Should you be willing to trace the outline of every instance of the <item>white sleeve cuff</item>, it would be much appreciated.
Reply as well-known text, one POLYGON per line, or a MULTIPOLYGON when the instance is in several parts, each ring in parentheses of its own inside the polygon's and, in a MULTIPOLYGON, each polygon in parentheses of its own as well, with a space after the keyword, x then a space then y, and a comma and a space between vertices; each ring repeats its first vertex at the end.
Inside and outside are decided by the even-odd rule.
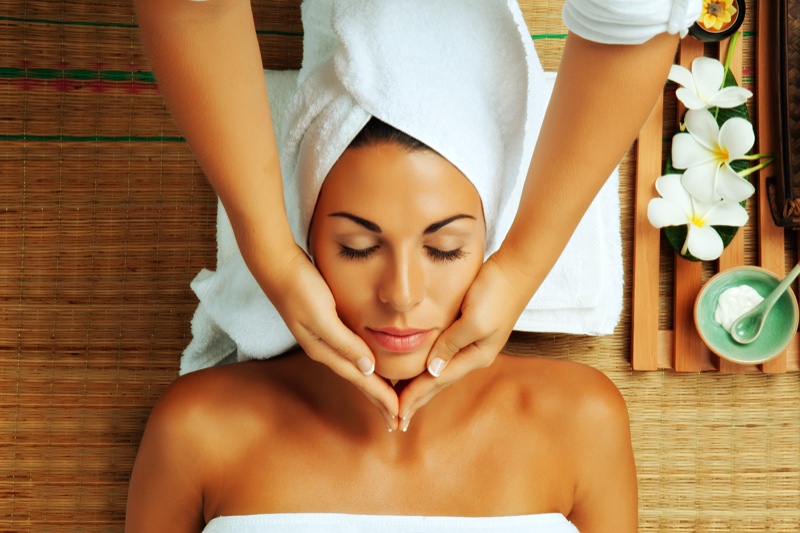
POLYGON ((680 34, 682 39, 688 32, 689 27, 701 16, 702 0, 659 0, 651 2, 643 2, 639 0, 566 0, 562 13, 563 20, 569 30, 588 40, 608 44, 641 44, 661 33, 680 34))

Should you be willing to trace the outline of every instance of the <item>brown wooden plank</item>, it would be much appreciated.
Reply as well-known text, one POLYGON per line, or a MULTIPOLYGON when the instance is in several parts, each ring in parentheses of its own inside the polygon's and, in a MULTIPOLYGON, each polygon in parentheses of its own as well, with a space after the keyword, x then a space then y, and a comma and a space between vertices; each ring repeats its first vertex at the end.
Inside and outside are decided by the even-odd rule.
POLYGON ((676 372, 697 372, 702 370, 705 363, 710 361, 710 353, 697 332, 694 322, 693 314, 695 300, 702 286, 702 264, 681 258, 676 251, 675 256, 674 328, 674 343, 673 366, 676 372))
MULTIPOLYGON (((693 317, 694 303, 698 293, 702 286, 702 272, 701 263, 688 261, 675 252, 674 307, 673 331, 674 335, 673 368, 678 372, 696 372, 702 370, 703 362, 710 359, 709 352, 696 330, 693 317)), ((692 61, 704 53, 704 44, 690 37, 681 41, 679 53, 679 63, 687 68, 691 68, 692 61)), ((682 117, 684 110, 683 106, 679 103, 678 110, 678 121, 682 117)))
MULTIPOLYGON (((775 153, 777 148, 774 116, 776 111, 774 92, 771 69, 776 68, 776 55, 770 44, 772 36, 771 21, 774 16, 774 2, 760 1, 757 6, 757 36, 756 87, 758 112, 757 129, 758 151, 762 153, 775 153)), ((778 172, 776 165, 772 165, 758 173, 757 185, 759 208, 758 222, 759 226, 759 262, 761 266, 781 276, 785 275, 784 250, 784 230, 775 225, 771 216, 766 187, 766 178, 778 172)), ((766 373, 782 373, 787 371, 787 359, 785 353, 762 365, 762 371, 766 373)))
MULTIPOLYGON (((718 262, 719 270, 722 271, 745 264, 744 253, 745 249, 744 232, 744 228, 742 228, 724 251, 718 262)), ((731 71, 741 86, 743 64, 742 43, 740 38, 732 55, 730 66, 731 71)), ((734 363, 726 359, 720 357, 716 357, 719 371, 723 373, 735 373, 744 372, 748 370, 747 366, 734 363)), ((730 39, 727 39, 719 44, 719 60, 724 63, 728 53, 730 39)))
MULTIPOLYGON (((744 265, 744 227, 738 231, 736 235, 729 245, 725 250, 719 260, 719 271, 723 271, 738 266, 744 265)), ((747 366, 734 363, 726 359, 716 356, 719 372, 724 373, 738 373, 747 371, 747 366)))
POLYGON ((660 230, 652 226, 647 219, 647 207, 650 200, 656 195, 655 181, 661 174, 663 118, 663 95, 658 100, 645 124, 640 131, 637 143, 636 166, 636 181, 634 215, 634 243, 632 299, 631 363, 634 370, 658 370, 658 318, 660 230))
MULTIPOLYGON (((659 369, 672 369, 672 359, 674 339, 674 332, 671 330, 660 330, 658 334, 658 363, 659 369)), ((798 333, 787 349, 787 371, 792 372, 800 371, 800 333, 798 333)), ((761 371, 758 365, 741 365, 744 372, 753 373, 761 371)), ((715 370, 715 366, 710 362, 701 366, 701 371, 711 371, 715 370)))

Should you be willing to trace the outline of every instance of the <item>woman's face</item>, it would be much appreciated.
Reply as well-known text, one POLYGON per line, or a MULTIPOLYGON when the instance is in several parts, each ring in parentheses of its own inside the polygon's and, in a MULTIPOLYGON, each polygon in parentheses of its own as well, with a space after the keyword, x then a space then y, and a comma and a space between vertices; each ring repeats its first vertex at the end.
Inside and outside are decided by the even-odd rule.
POLYGON ((444 158, 430 150, 411 151, 393 142, 347 149, 331 170, 322 187, 311 224, 310 244, 315 263, 331 289, 342 321, 365 341, 376 357, 376 373, 390 380, 409 379, 424 372, 428 354, 438 336, 458 317, 463 296, 483 263, 485 230, 480 197, 474 187, 461 172, 444 158))

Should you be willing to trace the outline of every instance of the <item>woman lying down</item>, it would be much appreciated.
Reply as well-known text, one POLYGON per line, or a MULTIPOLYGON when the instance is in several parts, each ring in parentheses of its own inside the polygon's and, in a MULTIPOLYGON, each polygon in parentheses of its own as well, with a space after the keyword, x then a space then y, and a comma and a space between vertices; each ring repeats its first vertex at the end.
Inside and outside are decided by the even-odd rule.
MULTIPOLYGON (((131 479, 126 526, 128 532, 364 531, 629 532, 637 530, 637 487, 626 406, 615 386, 596 369, 567 361, 499 354, 492 365, 475 371, 434 396, 400 431, 388 431, 385 417, 357 387, 298 350, 265 360, 271 353, 255 353, 246 339, 232 336, 243 362, 189 372, 178 379, 157 403, 146 428, 131 479)), ((337 2, 304 4, 304 64, 285 98, 270 86, 271 108, 279 139, 290 223, 333 293, 339 318, 368 345, 375 357, 374 371, 399 391, 410 380, 426 372, 427 356, 438 336, 459 316, 462 300, 486 257, 498 248, 513 217, 546 104, 543 75, 517 6, 506 2, 414 2, 417 13, 394 9, 398 2, 337 2), (464 23, 442 24, 443 10, 454 11, 450 18, 464 23)), ((225 330, 225 316, 214 317, 213 306, 240 285, 213 277, 233 274, 221 270, 193 285, 217 329, 225 330)), ((188 349, 182 365, 193 371, 207 355, 188 349)))
MULTIPOLYGON (((324 366, 297 352, 264 361, 250 361, 189 373, 174 383, 152 412, 134 468, 128 506, 127 531, 215 532, 286 531, 520 531, 575 532, 575 525, 582 531, 636 531, 636 480, 625 404, 614 385, 598 371, 569 361, 499 355, 491 367, 474 372, 433 398, 406 432, 388 432, 382 416, 359 390, 324 366)), ((309 246, 315 262, 332 289, 341 319, 367 342, 376 357, 376 372, 397 385, 424 372, 429 349, 439 333, 456 318, 463 295, 484 259, 485 227, 480 197, 466 176, 438 153, 373 118, 331 169, 320 193, 311 224, 309 246)))

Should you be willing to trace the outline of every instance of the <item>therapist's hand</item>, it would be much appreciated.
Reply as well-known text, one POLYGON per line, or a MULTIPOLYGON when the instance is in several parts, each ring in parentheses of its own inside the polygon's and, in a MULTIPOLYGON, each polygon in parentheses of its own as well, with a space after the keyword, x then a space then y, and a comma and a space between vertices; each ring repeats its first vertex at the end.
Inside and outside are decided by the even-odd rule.
POLYGON ((391 386, 374 372, 374 356, 364 341, 343 324, 337 314, 334 299, 327 284, 304 252, 298 246, 292 258, 279 269, 280 273, 273 281, 269 296, 297 341, 309 357, 328 366, 339 375, 356 385, 380 411, 386 420, 387 428, 397 429, 398 398, 391 386))
POLYGON ((502 257, 502 252, 498 251, 483 264, 463 300, 460 317, 437 339, 428 357, 428 372, 416 377, 405 387, 400 396, 400 421, 398 429, 405 430, 417 410, 423 406, 440 391, 477 369, 488 367, 503 348, 516 322, 532 296, 535 289, 530 276, 513 266, 513 262, 502 257))

